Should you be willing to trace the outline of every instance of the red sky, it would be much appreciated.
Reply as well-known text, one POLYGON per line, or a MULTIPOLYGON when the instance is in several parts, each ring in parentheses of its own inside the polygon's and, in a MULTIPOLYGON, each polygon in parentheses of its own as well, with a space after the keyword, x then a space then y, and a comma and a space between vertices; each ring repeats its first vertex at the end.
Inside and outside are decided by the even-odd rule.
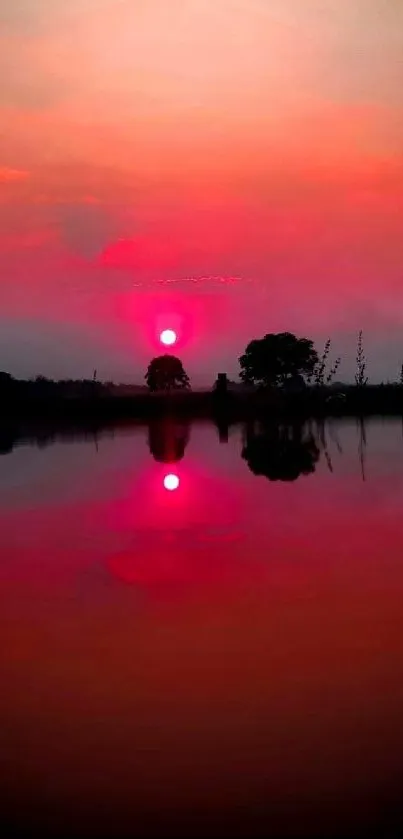
POLYGON ((248 340, 270 331, 288 329, 314 338, 320 345, 331 335, 335 354, 343 355, 342 378, 353 372, 355 333, 363 327, 372 380, 396 377, 403 358, 403 236, 403 5, 395 0, 237 0, 85 0, 15 0, 12 5, 0 0, 0 367, 17 375, 88 376, 96 366, 100 377, 140 381, 147 361, 156 352, 155 335, 161 326, 179 325, 179 351, 194 382, 208 384, 219 369, 237 373, 236 361, 248 340))

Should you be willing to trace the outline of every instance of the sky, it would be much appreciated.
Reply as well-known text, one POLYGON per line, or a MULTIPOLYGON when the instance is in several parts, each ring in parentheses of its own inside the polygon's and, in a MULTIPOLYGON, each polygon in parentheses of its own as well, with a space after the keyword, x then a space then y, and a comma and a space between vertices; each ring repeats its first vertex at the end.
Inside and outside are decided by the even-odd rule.
POLYGON ((99 379, 141 382, 149 359, 161 351, 157 336, 164 327, 177 329, 179 354, 194 384, 209 385, 220 370, 237 376, 237 360, 250 340, 272 331, 291 331, 313 339, 320 350, 330 336, 333 356, 342 356, 340 379, 353 376, 356 335, 363 328, 370 380, 396 379, 403 361, 403 7, 401 0, 201 0, 12 0, 0 0, 0 368, 18 376, 87 377, 97 368, 99 379))

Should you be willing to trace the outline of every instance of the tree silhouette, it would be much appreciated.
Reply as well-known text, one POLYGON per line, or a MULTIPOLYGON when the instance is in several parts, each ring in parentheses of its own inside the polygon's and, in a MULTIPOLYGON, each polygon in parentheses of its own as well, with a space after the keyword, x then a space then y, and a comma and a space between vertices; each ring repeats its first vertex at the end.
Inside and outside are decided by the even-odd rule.
POLYGON ((242 454, 253 474, 267 477, 270 481, 294 481, 302 475, 308 475, 314 472, 321 453, 311 432, 305 435, 301 426, 267 426, 259 424, 258 430, 253 423, 247 426, 242 454))
POLYGON ((155 358, 150 362, 145 378, 150 391, 169 391, 173 389, 186 389, 190 387, 189 379, 184 369, 180 359, 171 355, 166 354, 155 358))
POLYGON ((251 341, 246 348, 245 352, 239 359, 241 370, 240 377, 247 384, 257 384, 261 386, 283 386, 292 380, 305 381, 303 377, 311 377, 318 361, 318 357, 311 340, 305 339, 299 339, 291 333, 281 333, 279 334, 267 334, 262 338, 251 341))
POLYGON ((0 395, 7 395, 13 390, 17 383, 15 379, 10 374, 6 372, 0 371, 0 395))

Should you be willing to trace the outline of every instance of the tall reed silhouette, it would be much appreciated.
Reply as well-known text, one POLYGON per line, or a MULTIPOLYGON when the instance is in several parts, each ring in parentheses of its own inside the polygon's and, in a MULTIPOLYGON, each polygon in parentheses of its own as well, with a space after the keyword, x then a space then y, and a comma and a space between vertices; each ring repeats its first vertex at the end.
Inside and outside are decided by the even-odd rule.
POLYGON ((355 377, 355 382, 358 387, 362 387, 366 386, 368 382, 368 378, 366 375, 366 368, 367 364, 365 355, 363 347, 363 333, 361 329, 358 335, 357 350, 356 361, 357 367, 357 371, 355 377))
POLYGON ((315 386, 320 387, 324 387, 325 384, 329 385, 333 380, 341 363, 341 357, 337 357, 332 366, 328 370, 328 365, 331 346, 331 340, 330 338, 326 341, 322 355, 314 369, 313 374, 310 378, 308 383, 311 384, 313 379, 315 386))

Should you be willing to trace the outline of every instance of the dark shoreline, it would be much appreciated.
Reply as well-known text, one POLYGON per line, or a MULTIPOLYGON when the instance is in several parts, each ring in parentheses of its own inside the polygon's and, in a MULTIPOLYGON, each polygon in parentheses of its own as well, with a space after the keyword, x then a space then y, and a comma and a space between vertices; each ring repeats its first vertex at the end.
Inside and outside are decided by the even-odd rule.
POLYGON ((330 388, 310 389, 297 393, 285 393, 279 390, 259 391, 244 394, 240 392, 220 395, 213 392, 179 391, 168 394, 163 393, 114 396, 102 389, 94 389, 93 393, 78 396, 23 394, 3 394, 0 403, 0 424, 14 420, 28 419, 46 421, 74 422, 97 421, 104 423, 123 420, 145 420, 164 415, 185 416, 194 419, 206 417, 227 416, 231 422, 255 416, 289 418, 327 416, 403 415, 403 387, 399 385, 381 385, 359 388, 353 385, 339 390, 330 388))
POLYGON ((222 428, 256 419, 275 424, 297 425, 311 419, 322 421, 333 418, 403 417, 403 387, 396 385, 349 387, 340 392, 329 388, 307 390, 297 394, 285 394, 278 391, 218 395, 213 392, 177 392, 170 394, 145 394, 130 396, 112 396, 104 392, 95 392, 91 395, 68 398, 61 396, 44 397, 19 395, 0 403, 0 453, 7 453, 18 440, 33 438, 44 445, 56 435, 95 437, 102 433, 166 419, 181 421, 209 420, 222 428))

